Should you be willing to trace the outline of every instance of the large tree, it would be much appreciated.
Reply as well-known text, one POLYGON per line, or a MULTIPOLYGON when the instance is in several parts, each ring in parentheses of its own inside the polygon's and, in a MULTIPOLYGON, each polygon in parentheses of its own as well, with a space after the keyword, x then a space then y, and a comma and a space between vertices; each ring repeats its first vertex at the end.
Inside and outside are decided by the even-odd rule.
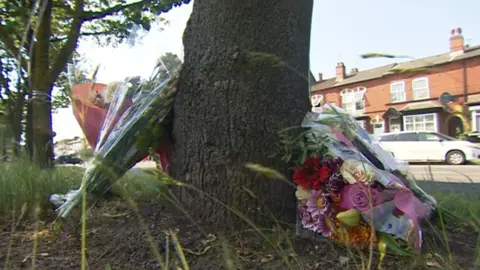
POLYGON ((32 92, 29 107, 31 118, 27 119, 33 123, 30 131, 33 142, 32 153, 34 160, 41 166, 50 167, 53 155, 52 137, 51 96, 53 86, 65 68, 73 53, 81 36, 87 36, 100 37, 98 41, 109 42, 113 41, 121 42, 130 36, 130 30, 139 24, 144 30, 149 30, 152 22, 156 20, 159 13, 170 10, 173 6, 178 5, 189 0, 151 0, 131 1, 117 0, 109 1, 95 0, 91 1, 79 0, 69 1, 53 0, 32 1, 20 0, 0 0, 0 47, 5 49, 24 71, 28 71, 29 79, 28 87, 32 92))
MULTIPOLYGON (((174 110, 174 125, 173 134, 175 145, 171 170, 173 176, 195 186, 232 207, 240 209, 256 222, 264 220, 265 206, 280 218, 292 221, 295 211, 294 190, 284 182, 261 178, 244 167, 247 162, 258 163, 286 172, 286 165, 277 158, 269 158, 274 151, 277 134, 281 129, 300 124, 310 107, 308 81, 311 19, 313 0, 245 0, 241 1, 225 0, 214 0, 208 1, 196 0, 183 37, 185 53, 184 63, 180 76, 174 110), (251 197, 245 188, 254 192, 258 200, 251 197)), ((238 224, 234 214, 219 204, 189 189, 181 188, 178 197, 195 219, 225 227, 238 224)))

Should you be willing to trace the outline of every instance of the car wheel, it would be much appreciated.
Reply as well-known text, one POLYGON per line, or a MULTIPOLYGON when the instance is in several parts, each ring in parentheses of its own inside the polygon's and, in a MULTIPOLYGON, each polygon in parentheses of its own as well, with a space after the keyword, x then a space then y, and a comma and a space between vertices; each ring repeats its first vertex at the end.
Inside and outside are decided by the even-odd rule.
POLYGON ((462 151, 456 150, 451 150, 453 151, 448 152, 446 157, 446 161, 448 164, 455 165, 461 165, 465 163, 465 155, 462 151))

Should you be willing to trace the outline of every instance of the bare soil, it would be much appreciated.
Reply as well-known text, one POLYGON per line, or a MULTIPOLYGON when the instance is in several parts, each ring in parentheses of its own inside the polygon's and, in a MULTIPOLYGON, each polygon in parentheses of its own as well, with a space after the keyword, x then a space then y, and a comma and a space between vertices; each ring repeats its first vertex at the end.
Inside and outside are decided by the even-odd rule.
MULTIPOLYGON (((160 269, 158 261, 152 251, 152 246, 166 260, 166 253, 170 253, 169 260, 171 269, 185 269, 176 267, 181 265, 171 240, 166 245, 167 231, 176 230, 181 246, 191 269, 227 269, 226 264, 235 265, 235 269, 362 269, 362 260, 365 265, 368 260, 368 253, 354 252, 330 242, 300 238, 292 232, 286 236, 265 229, 265 234, 269 241, 279 245, 281 252, 271 247, 267 240, 251 232, 230 232, 209 234, 208 228, 199 228, 186 217, 175 217, 172 213, 168 213, 165 206, 159 203, 154 204, 146 203, 139 204, 139 212, 118 201, 110 201, 91 210, 88 215, 87 238, 87 251, 88 269, 160 269), (289 268, 285 262, 286 257, 291 264, 289 268)), ((4 222, 0 226, 0 269, 32 269, 32 263, 38 269, 81 269, 81 247, 80 226, 78 221, 51 222, 42 221, 36 222, 22 222, 16 225, 12 234, 12 221, 4 222), (36 252, 32 251, 36 242, 36 252)), ((477 244, 477 235, 464 230, 454 229, 448 231, 449 247, 445 248, 443 235, 439 230, 427 229, 425 250, 421 258, 413 259, 404 257, 388 256, 383 263, 383 269, 437 269, 447 267, 457 269, 475 269, 475 252, 477 244)), ((376 268, 378 255, 374 253, 372 269, 376 268)), ((50 217, 43 220, 53 220, 53 211, 50 217)))

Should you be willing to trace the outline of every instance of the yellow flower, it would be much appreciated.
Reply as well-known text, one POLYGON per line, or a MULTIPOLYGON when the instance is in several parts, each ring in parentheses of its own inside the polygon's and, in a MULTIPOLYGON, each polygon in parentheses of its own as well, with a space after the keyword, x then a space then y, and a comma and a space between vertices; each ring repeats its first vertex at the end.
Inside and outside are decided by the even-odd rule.
POLYGON ((354 247, 363 248, 368 247, 372 239, 374 244, 378 241, 375 235, 372 235, 372 229, 369 224, 362 220, 360 222, 357 226, 350 226, 346 228, 342 228, 340 220, 335 219, 335 226, 336 228, 330 238, 331 239, 340 243, 354 247))
POLYGON ((317 199, 316 204, 317 202, 317 207, 320 209, 324 208, 324 202, 325 204, 323 197, 324 196, 319 196, 317 199))
POLYGON ((361 182, 367 184, 372 183, 375 179, 375 173, 373 167, 368 163, 357 160, 345 160, 341 167, 340 171, 344 179, 350 184, 354 184, 357 182, 361 182))
POLYGON ((295 193, 298 200, 303 201, 304 201, 308 200, 311 196, 311 191, 303 188, 302 186, 298 185, 297 188, 296 193, 295 193))

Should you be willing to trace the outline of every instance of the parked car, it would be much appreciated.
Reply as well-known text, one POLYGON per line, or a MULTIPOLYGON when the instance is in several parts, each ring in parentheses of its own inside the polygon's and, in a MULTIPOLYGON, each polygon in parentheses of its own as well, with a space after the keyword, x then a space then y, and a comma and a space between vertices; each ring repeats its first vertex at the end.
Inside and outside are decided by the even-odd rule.
POLYGON ((56 158, 56 162, 59 164, 75 164, 73 165, 79 164, 83 164, 84 161, 81 159, 77 157, 70 155, 63 155, 56 158))
POLYGON ((457 165, 464 164, 468 161, 480 159, 480 147, 470 142, 460 140, 435 132, 411 132, 406 131, 402 132, 379 134, 375 136, 382 148, 392 153, 396 159, 411 161, 428 161, 437 162, 445 161, 450 164, 457 165))

